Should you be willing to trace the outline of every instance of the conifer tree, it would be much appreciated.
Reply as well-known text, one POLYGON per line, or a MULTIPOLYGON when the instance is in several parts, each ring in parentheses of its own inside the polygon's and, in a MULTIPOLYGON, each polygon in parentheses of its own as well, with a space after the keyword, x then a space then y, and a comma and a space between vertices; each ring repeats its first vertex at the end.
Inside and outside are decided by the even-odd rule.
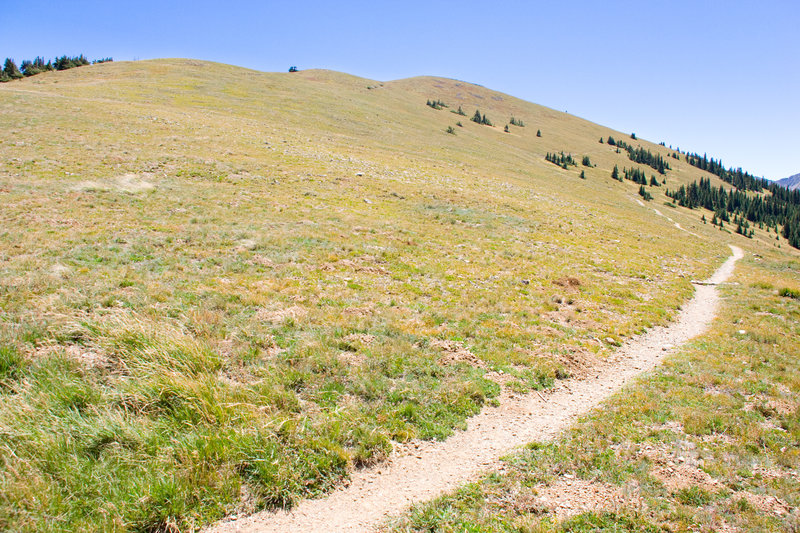
POLYGON ((11 80, 18 79, 24 77, 23 73, 19 69, 13 59, 7 57, 4 64, 3 72, 6 77, 11 80))
POLYGON ((536 136, 538 137, 542 137, 541 130, 539 129, 537 129, 537 132, 536 136))
POLYGON ((612 171, 611 177, 613 178, 611 179, 620 180, 621 182, 619 175, 619 170, 617 165, 615 165, 612 171))
POLYGON ((475 113, 473 116, 471 120, 476 123, 481 124, 482 123, 482 119, 480 111, 476 109, 475 113))

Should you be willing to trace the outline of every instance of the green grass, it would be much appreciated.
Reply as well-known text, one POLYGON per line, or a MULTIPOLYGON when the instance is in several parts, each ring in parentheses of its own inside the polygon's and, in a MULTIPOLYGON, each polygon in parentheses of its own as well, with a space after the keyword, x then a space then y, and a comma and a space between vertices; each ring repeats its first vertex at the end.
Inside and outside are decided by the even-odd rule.
POLYGON ((506 459, 506 474, 496 474, 431 503, 420 505, 395 525, 392 531, 662 531, 720 530, 726 524, 741 531, 795 531, 799 524, 800 484, 796 475, 800 457, 800 364, 797 359, 800 309, 795 301, 779 297, 771 287, 800 279, 785 256, 775 254, 760 262, 746 260, 739 263, 734 277, 737 284, 724 287, 725 304, 713 329, 667 360, 664 366, 619 393, 552 443, 535 443, 506 459), (568 473, 589 482, 610 484, 641 499, 619 509, 597 509, 558 522, 536 495, 568 473))
MULTIPOLYGON (((284 506, 330 489, 353 468, 381 461, 396 440, 445 438, 500 392, 481 367, 442 364, 443 350, 430 340, 457 341, 490 368, 515 375, 517 391, 547 387, 571 374, 570 358, 604 357, 622 340, 653 325, 666 323, 693 291, 689 280, 705 277, 728 251, 724 235, 700 224, 698 214, 677 208, 670 216, 706 239, 691 238, 632 201, 634 186, 610 181, 610 168, 628 159, 595 140, 616 131, 462 82, 429 78, 380 83, 321 70, 275 75, 196 61, 163 60, 106 64, 41 75, 0 86, 0 203, 3 207, 0 260, 0 530, 189 530, 229 513, 284 506), (443 133, 451 118, 424 105, 434 95, 454 106, 479 107, 491 117, 516 116, 529 126, 511 132, 466 122, 455 137, 443 133), (562 150, 591 156, 584 181, 545 162, 544 153, 562 150)), ((697 171, 678 161, 667 179, 669 187, 695 179, 697 171)), ((653 152, 667 150, 641 140, 653 152)))

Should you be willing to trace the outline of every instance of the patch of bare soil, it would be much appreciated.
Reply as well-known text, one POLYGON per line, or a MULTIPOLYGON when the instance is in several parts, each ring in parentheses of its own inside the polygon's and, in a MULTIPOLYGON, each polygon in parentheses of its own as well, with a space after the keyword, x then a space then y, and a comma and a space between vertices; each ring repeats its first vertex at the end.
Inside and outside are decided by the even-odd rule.
POLYGON ((575 378, 579 378, 585 376, 598 364, 599 358, 588 350, 580 348, 574 348, 565 353, 561 354, 557 356, 559 363, 563 365, 568 372, 570 377, 575 378))
POLYGON ((45 345, 37 347, 33 354, 33 358, 46 357, 54 353, 62 352, 68 357, 88 367, 108 369, 114 367, 107 354, 102 349, 95 349, 71 344, 66 346, 54 345, 45 345))
MULTIPOLYGON (((419 443, 418 447, 398 446, 385 463, 351 473, 350 482, 323 498, 303 501, 290 511, 264 512, 240 519, 220 522, 208 530, 216 532, 249 531, 253 532, 316 531, 336 532, 371 531, 391 515, 400 513, 413 504, 431 499, 479 477, 481 473, 501 466, 499 458, 518 446, 531 442, 551 440, 582 414, 590 410, 643 372, 653 369, 675 347, 706 331, 714 317, 719 300, 715 285, 696 286, 695 296, 685 305, 674 323, 667 327, 657 327, 627 342, 609 360, 598 363, 583 379, 564 380, 544 395, 537 392, 519 396, 502 396, 498 406, 489 406, 468 421, 468 428, 441 442, 419 443)), ((708 281, 716 284, 722 282, 733 272, 735 261, 744 255, 739 248, 732 247, 733 254, 708 281)), ((465 352, 457 345, 447 345, 443 352, 465 352)))
POLYGON ((442 365, 450 365, 460 363, 465 363, 471 366, 486 369, 487 365, 460 342, 454 341, 435 339, 431 339, 430 345, 440 349, 443 353, 439 360, 442 365))
POLYGON ((274 324, 279 324, 285 322, 289 319, 298 320, 306 316, 308 312, 306 309, 298 306, 293 306, 281 309, 273 309, 261 308, 256 312, 256 319, 274 324))
POLYGON ((736 491, 729 499, 732 503, 744 499, 752 507, 765 514, 772 514, 776 516, 784 516, 792 512, 793 508, 784 501, 774 496, 753 493, 748 491, 736 491))
MULTIPOLYGON (((669 490, 673 492, 692 487, 698 487, 711 492, 717 491, 721 487, 721 483, 702 469, 704 462, 699 456, 695 445, 692 441, 679 440, 671 445, 663 444, 659 445, 645 444, 638 452, 638 456, 646 458, 652 465, 651 474, 657 479, 669 490)), ((678 423, 673 422, 659 426, 659 429, 670 431, 678 435, 684 435, 682 426, 678 423)))
POLYGON ((582 285, 579 279, 574 277, 563 277, 553 281, 553 284, 566 288, 572 289, 576 289, 582 285))
POLYGON ((719 482, 704 471, 692 465, 684 463, 668 464, 655 468, 651 472, 654 477, 663 483, 665 487, 671 491, 676 491, 696 486, 711 491, 716 491, 719 487, 719 482))
POLYGON ((133 194, 152 190, 156 187, 152 182, 139 175, 135 174, 129 173, 102 182, 94 181, 84 181, 79 183, 75 186, 75 190, 82 191, 109 191, 109 190, 129 193, 133 194))
POLYGON ((619 487, 595 481, 582 480, 569 475, 565 475, 549 486, 537 486, 538 502, 556 516, 556 520, 562 520, 571 516, 587 512, 617 511, 623 507, 634 508, 641 508, 645 505, 638 493, 638 488, 634 486, 624 487, 619 487))

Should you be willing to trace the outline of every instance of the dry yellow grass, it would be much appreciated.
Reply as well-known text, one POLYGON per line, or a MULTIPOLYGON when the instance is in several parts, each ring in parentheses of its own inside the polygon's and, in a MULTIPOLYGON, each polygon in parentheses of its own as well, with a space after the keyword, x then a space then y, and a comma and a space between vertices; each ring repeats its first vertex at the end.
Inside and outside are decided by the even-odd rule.
MULTIPOLYGON (((570 372, 561 362, 584 353, 602 356, 623 338, 668 319, 691 292, 690 279, 706 277, 727 253, 726 241, 745 241, 700 223, 700 213, 667 208, 659 189, 652 204, 695 235, 690 235, 635 201, 637 186, 610 180, 612 166, 634 166, 598 138, 626 136, 575 117, 462 82, 427 77, 383 83, 322 70, 276 75, 187 59, 105 64, 45 74, 0 86, 0 219, 0 332, 11 370, 4 379, 0 426, 6 445, 0 525, 14 529, 41 529, 48 516, 59 515, 54 527, 143 529, 175 523, 187 528, 235 510, 289 504, 294 498, 325 490, 353 465, 378 461, 394 439, 444 437, 499 390, 483 373, 497 368, 513 375, 519 388, 542 387, 570 372), (546 152, 588 155, 596 167, 564 171, 543 159, 546 152), (456 342, 482 363, 442 364, 440 342, 456 342), (477 107, 496 124, 491 128, 468 121, 477 107), (436 111, 424 104, 427 98, 443 100, 450 108, 436 111), (526 124, 502 132, 512 115, 526 124), (48 419, 31 435, 29 425, 48 419), (461 105, 467 117, 450 113, 461 105), (579 286, 558 282, 575 277, 579 286)), ((696 179, 701 171, 670 159, 669 188, 696 179)), ((669 150, 645 141, 634 141, 667 157, 669 150)))

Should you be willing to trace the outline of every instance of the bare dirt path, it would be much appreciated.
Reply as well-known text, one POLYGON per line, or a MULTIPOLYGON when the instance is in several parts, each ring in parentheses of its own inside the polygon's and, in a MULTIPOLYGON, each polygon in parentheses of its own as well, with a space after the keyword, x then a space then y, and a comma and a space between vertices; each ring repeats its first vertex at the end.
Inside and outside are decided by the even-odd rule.
POLYGON ((245 518, 218 523, 209 530, 215 532, 346 532, 373 531, 388 517, 402 512, 411 504, 431 499, 457 487, 499 464, 499 458, 514 448, 530 442, 552 439, 578 416, 587 412, 638 375, 653 368, 675 347, 706 331, 714 318, 719 300, 716 285, 726 280, 733 272, 735 261, 744 256, 741 249, 731 245, 733 254, 708 280, 695 286, 695 295, 682 309, 675 322, 666 327, 656 327, 624 344, 610 359, 597 366, 584 378, 566 380, 545 394, 533 393, 522 396, 502 396, 499 407, 488 407, 470 420, 466 431, 459 432, 443 442, 422 442, 398 448, 387 462, 374 468, 353 472, 349 484, 320 499, 302 501, 293 511, 263 512, 245 518))
MULTIPOLYGON (((656 208, 651 209, 658 215, 665 218, 672 223, 678 229, 694 236, 699 237, 701 236, 683 228, 679 223, 674 221, 673 219, 666 215, 656 208)), ((636 198, 633 199, 642 207, 646 207, 646 204, 640 200, 636 198)))

